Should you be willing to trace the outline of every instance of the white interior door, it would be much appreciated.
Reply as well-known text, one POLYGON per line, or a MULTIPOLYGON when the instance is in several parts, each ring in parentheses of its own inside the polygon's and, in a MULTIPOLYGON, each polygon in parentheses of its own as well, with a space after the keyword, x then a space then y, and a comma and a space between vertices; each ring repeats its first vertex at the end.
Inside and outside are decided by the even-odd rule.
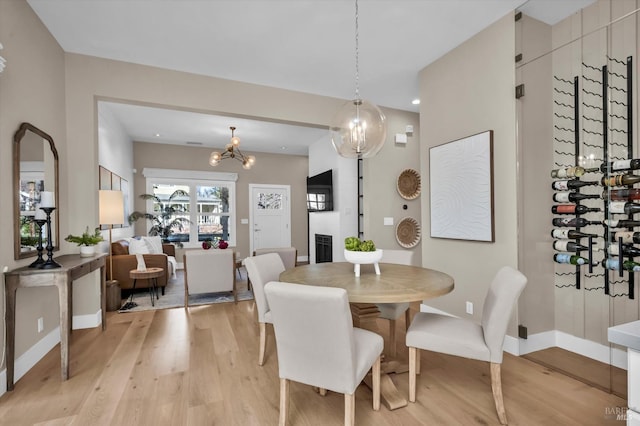
POLYGON ((290 186, 286 185, 268 185, 250 184, 251 207, 250 216, 250 224, 251 230, 250 247, 251 253, 258 248, 266 248, 291 247, 291 229, 290 224, 291 220, 290 203, 290 186))

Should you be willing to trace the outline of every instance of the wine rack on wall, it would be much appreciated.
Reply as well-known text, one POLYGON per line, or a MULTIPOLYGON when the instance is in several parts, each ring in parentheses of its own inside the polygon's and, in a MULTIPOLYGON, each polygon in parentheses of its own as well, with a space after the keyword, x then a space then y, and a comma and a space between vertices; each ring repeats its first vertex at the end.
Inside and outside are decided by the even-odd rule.
POLYGON ((607 65, 598 67, 582 62, 582 78, 553 76, 553 126, 554 168, 552 172, 554 195, 552 238, 554 237, 555 287, 572 287, 589 291, 600 291, 611 297, 627 297, 634 300, 635 272, 640 272, 640 248, 633 244, 640 244, 640 221, 634 221, 634 213, 640 212, 640 188, 633 188, 640 178, 632 173, 640 168, 640 161, 629 161, 633 158, 632 93, 633 58, 629 56, 624 61, 609 57, 607 65))

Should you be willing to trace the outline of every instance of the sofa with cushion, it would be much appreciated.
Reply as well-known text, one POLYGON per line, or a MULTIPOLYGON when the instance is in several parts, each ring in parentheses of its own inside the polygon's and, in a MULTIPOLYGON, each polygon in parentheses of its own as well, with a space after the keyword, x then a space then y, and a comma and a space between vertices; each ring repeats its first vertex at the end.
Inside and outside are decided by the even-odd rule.
MULTIPOLYGON (((176 266, 175 255, 175 246, 171 244, 163 244, 159 236, 157 237, 141 237, 124 239, 113 242, 112 245, 113 277, 109 277, 111 269, 107 263, 107 279, 111 280, 113 279, 117 280, 121 289, 129 289, 133 288, 133 279, 131 279, 129 274, 131 270, 137 269, 138 265, 136 254, 142 254, 146 268, 156 267, 160 267, 166 272, 162 277, 158 278, 157 284, 161 289, 163 294, 169 279, 174 278, 176 266)), ((148 288, 150 283, 146 280, 137 280, 136 284, 136 288, 148 288)))

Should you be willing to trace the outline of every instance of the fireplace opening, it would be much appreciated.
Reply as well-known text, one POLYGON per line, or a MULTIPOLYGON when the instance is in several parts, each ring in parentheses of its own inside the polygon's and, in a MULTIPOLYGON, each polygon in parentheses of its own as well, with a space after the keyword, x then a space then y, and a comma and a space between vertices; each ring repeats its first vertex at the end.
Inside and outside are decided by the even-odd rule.
POLYGON ((315 234, 315 243, 316 263, 321 263, 332 262, 332 236, 323 234, 315 234))

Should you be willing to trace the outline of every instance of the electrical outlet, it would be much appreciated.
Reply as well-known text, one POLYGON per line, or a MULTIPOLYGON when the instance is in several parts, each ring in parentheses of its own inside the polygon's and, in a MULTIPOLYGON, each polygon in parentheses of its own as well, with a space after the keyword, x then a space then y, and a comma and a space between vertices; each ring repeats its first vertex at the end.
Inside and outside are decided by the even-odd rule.
POLYGON ((37 323, 38 333, 40 333, 44 331, 44 322, 43 317, 39 317, 41 318, 38 318, 37 323))
POLYGON ((472 315, 473 313, 473 303, 469 301, 467 301, 466 304, 466 313, 472 315))

